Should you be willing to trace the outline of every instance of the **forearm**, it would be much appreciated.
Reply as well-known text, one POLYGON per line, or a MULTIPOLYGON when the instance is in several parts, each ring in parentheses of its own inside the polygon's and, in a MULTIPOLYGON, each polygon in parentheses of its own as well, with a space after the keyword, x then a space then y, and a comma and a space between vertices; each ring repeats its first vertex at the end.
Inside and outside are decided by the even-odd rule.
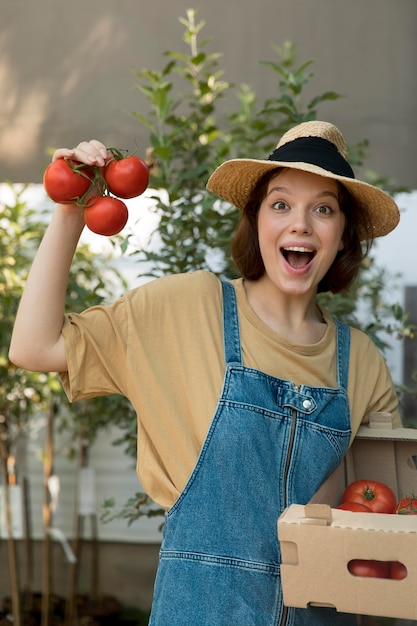
POLYGON ((19 307, 15 322, 10 349, 10 359, 17 365, 26 369, 38 371, 62 371, 66 369, 65 349, 61 332, 63 325, 67 282, 73 256, 84 225, 82 209, 74 205, 57 205, 50 223, 32 265, 19 307))
MULTIPOLYGON (((83 208, 76 204, 59 204, 56 208, 33 263, 24 291, 16 318, 9 353, 10 360, 17 365, 26 369, 37 371, 63 371, 67 370, 66 355, 62 331, 64 316, 66 291, 71 262, 84 226, 83 208)), ((66 158, 91 166, 104 167, 110 157, 103 143, 96 140, 86 142, 82 142, 74 149, 61 148, 54 152, 53 161, 66 158)), ((97 189, 91 189, 89 193, 90 197, 98 193, 97 189)))

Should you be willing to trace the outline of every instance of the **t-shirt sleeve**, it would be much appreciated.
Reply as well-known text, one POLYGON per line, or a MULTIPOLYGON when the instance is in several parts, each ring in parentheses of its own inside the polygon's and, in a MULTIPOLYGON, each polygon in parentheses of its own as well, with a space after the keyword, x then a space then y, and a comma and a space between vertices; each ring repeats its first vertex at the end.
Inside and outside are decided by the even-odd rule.
POLYGON ((61 373, 62 384, 70 401, 81 400, 96 396, 116 393, 128 397, 137 409, 141 409, 142 419, 146 419, 148 412, 143 405, 144 399, 149 397, 153 388, 152 403, 154 410, 161 397, 176 395, 184 396, 180 389, 193 384, 196 372, 214 362, 216 369, 215 375, 206 372, 205 383, 211 391, 213 382, 207 382, 207 376, 215 377, 216 387, 221 384, 218 373, 222 367, 218 359, 219 350, 222 356, 222 338, 219 334, 220 284, 217 277, 207 272, 200 271, 196 273, 167 276, 149 282, 129 291, 112 305, 92 307, 80 314, 70 314, 66 316, 63 331, 67 356, 68 371, 61 373), (202 354, 202 342, 206 347, 202 354))
POLYGON ((68 371, 60 373, 61 380, 65 391, 70 401, 81 400, 100 395, 106 395, 114 393, 126 394, 126 361, 125 357, 128 338, 128 323, 124 297, 111 305, 93 307, 80 314, 70 314, 66 315, 63 328, 63 333, 67 357, 68 371))

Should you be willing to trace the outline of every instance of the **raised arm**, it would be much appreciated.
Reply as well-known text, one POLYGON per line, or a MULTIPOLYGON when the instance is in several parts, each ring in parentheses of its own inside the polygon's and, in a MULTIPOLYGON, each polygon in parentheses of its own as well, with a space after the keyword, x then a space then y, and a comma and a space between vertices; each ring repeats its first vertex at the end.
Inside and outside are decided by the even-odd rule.
MULTIPOLYGON (((62 333, 67 283, 71 264, 84 224, 82 208, 74 204, 61 204, 56 206, 49 225, 33 262, 17 313, 9 353, 10 360, 19 367, 35 371, 66 371, 67 367, 65 348, 62 333)), ((88 142, 82 142, 74 150, 60 149, 54 153, 53 160, 67 157, 91 165, 103 166, 109 156, 104 145, 96 140, 88 142)))

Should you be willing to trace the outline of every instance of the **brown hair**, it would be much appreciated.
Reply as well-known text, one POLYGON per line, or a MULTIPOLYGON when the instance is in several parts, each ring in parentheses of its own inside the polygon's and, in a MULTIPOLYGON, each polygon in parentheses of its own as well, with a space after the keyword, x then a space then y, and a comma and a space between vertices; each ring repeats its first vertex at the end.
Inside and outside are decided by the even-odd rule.
MULTIPOLYGON (((337 181, 339 192, 339 203, 346 220, 343 236, 344 247, 337 255, 329 270, 318 285, 318 292, 330 291, 334 293, 345 291, 350 287, 371 247, 373 239, 371 222, 367 211, 341 183, 337 181), (362 242, 359 233, 367 233, 366 241, 362 242)), ((265 197, 270 180, 278 174, 284 168, 278 168, 268 172, 259 180, 242 213, 242 217, 232 242, 231 248, 233 259, 242 277, 249 280, 257 280, 266 272, 259 246, 258 235, 258 214, 261 203, 265 197)))

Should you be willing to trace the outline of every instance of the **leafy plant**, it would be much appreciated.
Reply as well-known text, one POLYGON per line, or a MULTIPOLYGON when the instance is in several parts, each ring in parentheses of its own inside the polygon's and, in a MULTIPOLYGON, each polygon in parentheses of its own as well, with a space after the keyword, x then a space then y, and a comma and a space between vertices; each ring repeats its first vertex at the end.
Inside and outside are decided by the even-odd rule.
POLYGON ((30 210, 23 199, 25 187, 10 186, 10 202, 6 199, 1 206, 0 255, 0 295, 1 299, 0 312, 0 412, 4 417, 7 427, 8 439, 13 440, 27 429, 30 416, 36 411, 43 408, 53 392, 59 391, 59 383, 55 384, 54 376, 23 371, 13 366, 8 359, 8 351, 14 321, 18 304, 27 276, 34 252, 39 244, 44 228, 44 223, 36 217, 34 211, 30 210))
MULTIPOLYGON (((19 435, 24 435, 30 426, 30 418, 34 411, 44 411, 54 397, 58 397, 66 404, 63 398, 61 385, 56 374, 47 374, 31 372, 16 367, 8 360, 8 349, 17 308, 35 251, 38 247, 44 232, 47 218, 45 209, 38 212, 29 208, 24 198, 26 187, 10 186, 10 201, 2 202, 1 209, 0 255, 0 293, 1 297, 0 316, 0 412, 6 419, 10 441, 14 441, 19 435)), ((94 254, 85 243, 79 246, 71 271, 68 283, 67 307, 72 311, 81 311, 87 307, 102 303, 112 299, 115 291, 126 289, 126 283, 109 259, 104 255, 94 254)), ((83 416, 84 429, 96 433, 99 426, 96 422, 89 428, 87 422, 87 410, 83 416)), ((90 403, 90 414, 96 405, 90 403)), ((69 426, 68 413, 64 425, 69 426)), ((110 400, 113 410, 115 400, 110 400)), ((96 413, 101 414, 102 407, 96 413)))
POLYGON ((135 117, 149 129, 153 160, 157 165, 151 180, 152 187, 166 193, 155 197, 155 210, 159 218, 159 224, 149 245, 138 248, 136 252, 137 259, 152 264, 151 276, 191 271, 200 268, 213 270, 231 277, 237 274, 229 254, 230 239, 239 218, 236 209, 205 192, 204 185, 211 173, 223 160, 249 154, 255 158, 264 158, 274 147, 271 138, 277 138, 295 122, 315 118, 318 103, 339 97, 335 92, 327 92, 312 99, 303 112, 301 98, 302 88, 312 75, 308 70, 312 60, 295 69, 296 54, 294 46, 287 41, 281 51, 282 63, 263 63, 277 74, 279 95, 260 105, 252 89, 243 83, 237 90, 238 110, 228 115, 227 124, 223 120, 223 111, 218 110, 222 100, 233 91, 233 85, 225 81, 219 64, 220 54, 205 51, 210 40, 198 40, 205 22, 196 20, 196 11, 189 9, 185 18, 179 19, 185 27, 183 38, 189 54, 170 51, 164 52, 169 61, 161 71, 144 69, 135 73, 139 81, 138 88, 147 98, 151 106, 149 117, 135 112, 135 117), (182 92, 178 83, 186 87, 182 92))
MULTIPOLYGON (((164 274, 207 269, 231 278, 237 275, 230 254, 230 243, 240 215, 234 207, 205 191, 205 184, 211 173, 223 160, 249 155, 254 158, 265 158, 275 146, 277 139, 294 124, 318 118, 318 107, 324 102, 337 100, 340 95, 330 90, 304 101, 304 89, 314 76, 312 59, 298 65, 296 47, 290 41, 274 48, 279 57, 279 61, 262 61, 262 65, 272 71, 276 81, 276 93, 260 104, 251 86, 244 84, 237 87, 225 81, 220 65, 220 53, 207 53, 209 39, 199 39, 205 22, 196 20, 196 11, 190 8, 181 22, 185 28, 183 38, 187 52, 164 52, 169 61, 161 71, 145 69, 135 72, 139 89, 148 99, 150 110, 147 116, 135 113, 136 118, 149 129, 152 156, 157 165, 150 185, 159 191, 155 198, 155 208, 159 222, 147 246, 138 246, 133 253, 139 263, 144 262, 152 268, 142 273, 156 277, 164 274), (225 97, 233 97, 238 108, 224 117, 225 97)), ((384 296, 390 276, 369 257, 364 263, 356 283, 349 294, 323 294, 320 298, 321 303, 342 319, 368 333, 383 351, 387 346, 387 335, 413 337, 414 329, 408 322, 407 315, 400 305, 387 303, 384 296)), ((369 142, 365 139, 349 147, 350 160, 354 166, 363 166, 369 142)), ((372 182, 396 192, 401 190, 392 181, 369 172, 372 182)))
POLYGON ((123 505, 121 509, 116 509, 116 503, 115 498, 109 498, 104 501, 101 512, 101 520, 104 522, 109 522, 115 519, 126 519, 129 526, 138 519, 145 516, 149 518, 162 516, 165 514, 165 510, 155 504, 149 496, 141 492, 137 492, 133 497, 129 498, 127 502, 123 505))

